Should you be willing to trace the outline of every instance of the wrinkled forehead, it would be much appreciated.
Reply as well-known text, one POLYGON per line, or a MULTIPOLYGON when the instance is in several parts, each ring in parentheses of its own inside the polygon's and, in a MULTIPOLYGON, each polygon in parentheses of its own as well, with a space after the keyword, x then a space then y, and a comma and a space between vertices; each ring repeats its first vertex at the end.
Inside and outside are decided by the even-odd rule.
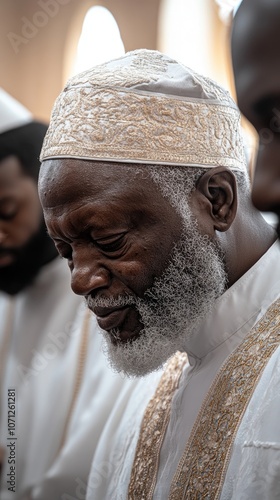
POLYGON ((101 202, 109 197, 113 198, 119 195, 129 196, 137 192, 154 193, 155 188, 145 167, 126 164, 75 159, 59 158, 61 159, 54 159, 44 160, 41 166, 38 185, 40 198, 43 208, 49 208, 57 205, 65 204, 78 199, 85 199, 93 197, 98 198, 101 202))
MULTIPOLYGON (((65 161, 66 160, 57 159, 55 160, 47 160, 42 162, 39 174, 38 185, 38 189, 40 198, 43 208, 53 206, 58 195, 59 198, 59 192, 63 193, 63 189, 60 188, 64 185, 68 192, 72 184, 67 181, 71 180, 71 170, 65 161)), ((62 197, 61 202, 62 203, 66 200, 62 197)), ((75 173, 74 168, 72 173, 75 173)))
POLYGON ((41 165, 39 176, 39 190, 46 188, 54 187, 59 184, 64 183, 68 185, 78 176, 80 177, 80 181, 82 180, 82 176, 86 176, 85 179, 94 175, 94 170, 92 162, 79 160, 79 159, 57 158, 53 159, 44 160, 41 165))

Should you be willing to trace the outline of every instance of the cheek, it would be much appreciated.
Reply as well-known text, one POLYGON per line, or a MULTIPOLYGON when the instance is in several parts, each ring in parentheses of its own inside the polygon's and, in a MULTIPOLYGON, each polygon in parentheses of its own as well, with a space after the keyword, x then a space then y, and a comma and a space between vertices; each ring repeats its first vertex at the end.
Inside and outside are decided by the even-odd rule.
POLYGON ((117 279, 118 279, 140 297, 143 297, 146 290, 152 286, 156 277, 160 277, 164 271, 170 259, 174 243, 173 241, 166 249, 163 244, 152 248, 144 248, 135 253, 129 261, 119 262, 115 262, 113 265, 114 269, 113 273, 117 279))
POLYGON ((149 266, 147 263, 140 260, 134 260, 129 262, 123 263, 116 263, 112 268, 112 272, 116 279, 123 283, 127 287, 134 293, 138 296, 142 297, 147 289, 153 285, 154 274, 150 264, 149 266))

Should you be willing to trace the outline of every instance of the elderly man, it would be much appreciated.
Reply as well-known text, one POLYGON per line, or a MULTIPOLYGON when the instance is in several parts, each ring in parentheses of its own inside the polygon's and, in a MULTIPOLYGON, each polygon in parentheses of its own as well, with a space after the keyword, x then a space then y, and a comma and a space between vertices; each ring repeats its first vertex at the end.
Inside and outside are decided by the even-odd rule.
POLYGON ((0 388, 1 392, 0 413, 0 438, 3 466, 0 491, 1 500, 22 499, 59 500, 64 495, 80 499, 85 498, 86 483, 96 442, 116 397, 126 382, 108 369, 100 351, 100 342, 95 319, 89 317, 89 313, 82 303, 82 299, 71 291, 67 264, 59 259, 54 244, 47 234, 37 190, 37 181, 40 164, 39 156, 47 126, 37 122, 25 108, 4 91, 0 90, 0 331, 0 388))
MULTIPOLYGON (((258 477, 260 466, 274 452, 279 453, 280 430, 277 425, 280 406, 279 385, 280 354, 279 349, 279 286, 280 254, 275 232, 252 205, 243 147, 239 127, 240 116, 236 106, 226 91, 213 82, 157 51, 137 50, 121 58, 93 68, 70 80, 56 102, 42 151, 39 191, 48 230, 59 252, 68 262, 74 292, 84 296, 103 333, 106 354, 116 370, 131 376, 142 376, 132 396, 119 398, 102 433, 93 461, 87 495, 88 499, 131 499, 236 498, 264 499, 258 477)), ((269 479, 273 482, 274 477, 271 469, 269 479)))
MULTIPOLYGON (((232 57, 238 104, 241 111, 256 129, 259 137, 259 142, 252 194, 254 204, 261 210, 274 211, 279 219, 280 211, 280 93, 280 34, 279 30, 280 16, 280 4, 278 0, 246 0, 238 3, 239 7, 233 20, 232 37, 232 57)), ((277 231, 280 236, 280 224, 277 231)))

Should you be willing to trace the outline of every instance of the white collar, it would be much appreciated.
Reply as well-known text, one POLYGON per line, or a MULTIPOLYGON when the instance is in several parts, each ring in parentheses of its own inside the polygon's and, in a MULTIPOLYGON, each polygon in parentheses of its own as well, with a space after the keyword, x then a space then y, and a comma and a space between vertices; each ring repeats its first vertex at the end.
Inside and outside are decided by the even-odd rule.
POLYGON ((217 300, 213 309, 206 319, 201 323, 199 328, 188 342, 187 350, 189 357, 202 358, 222 344, 230 339, 232 347, 236 347, 241 341, 252 327, 256 320, 265 313, 268 308, 280 295, 280 243, 278 239, 262 257, 258 260, 256 264, 252 267, 219 298, 217 300))
POLYGON ((0 134, 32 122, 33 118, 31 113, 19 102, 6 92, 4 89, 0 88, 0 134))

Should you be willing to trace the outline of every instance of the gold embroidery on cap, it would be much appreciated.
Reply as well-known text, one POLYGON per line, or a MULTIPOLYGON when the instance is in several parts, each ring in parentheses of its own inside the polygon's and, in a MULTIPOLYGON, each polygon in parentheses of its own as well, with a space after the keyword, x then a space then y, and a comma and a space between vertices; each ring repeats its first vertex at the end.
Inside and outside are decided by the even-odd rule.
POLYGON ((264 317, 259 321, 239 347, 229 356, 219 372, 210 389, 195 423, 185 451, 173 479, 170 491, 169 500, 188 500, 209 499, 213 500, 219 498, 230 459, 231 451, 236 434, 251 397, 267 363, 280 344, 280 300, 277 300, 268 310, 264 317))
POLYGON ((82 87, 78 89, 72 88, 60 95, 56 102, 51 121, 42 149, 41 160, 56 157, 69 157, 108 161, 135 162, 155 164, 216 166, 221 165, 234 169, 244 169, 245 161, 243 144, 239 133, 240 117, 236 109, 226 106, 182 99, 171 96, 154 95, 150 93, 104 88, 94 89, 90 87, 82 87))
POLYGON ((135 455, 131 478, 129 488, 128 500, 148 500, 152 499, 154 487, 156 482, 157 467, 160 449, 166 428, 168 424, 172 400, 173 395, 177 387, 183 368, 187 361, 187 354, 178 352, 173 356, 168 365, 161 378, 157 389, 153 397, 146 408, 142 422, 140 434, 135 455))

